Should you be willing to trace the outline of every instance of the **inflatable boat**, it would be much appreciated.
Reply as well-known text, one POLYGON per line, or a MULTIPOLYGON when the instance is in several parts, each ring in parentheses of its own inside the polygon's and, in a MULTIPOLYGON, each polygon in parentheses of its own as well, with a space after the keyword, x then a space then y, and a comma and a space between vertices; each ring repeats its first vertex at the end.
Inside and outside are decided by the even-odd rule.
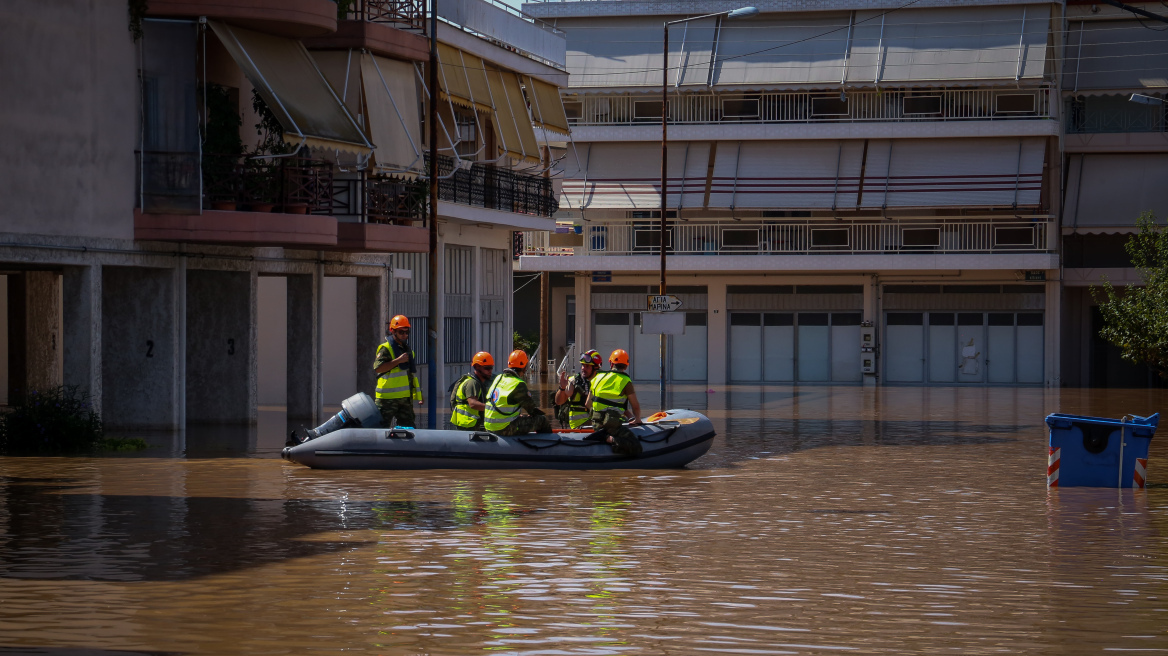
POLYGON ((563 431, 515 436, 500 436, 489 432, 461 430, 436 430, 405 428, 344 428, 298 445, 284 448, 281 455, 284 459, 318 469, 376 469, 399 470, 435 469, 622 469, 674 468, 686 465, 707 452, 715 435, 712 423, 702 414, 687 410, 670 410, 649 417, 644 425, 630 428, 640 440, 644 452, 634 457, 614 454, 611 446, 601 441, 605 436, 587 431, 563 431))

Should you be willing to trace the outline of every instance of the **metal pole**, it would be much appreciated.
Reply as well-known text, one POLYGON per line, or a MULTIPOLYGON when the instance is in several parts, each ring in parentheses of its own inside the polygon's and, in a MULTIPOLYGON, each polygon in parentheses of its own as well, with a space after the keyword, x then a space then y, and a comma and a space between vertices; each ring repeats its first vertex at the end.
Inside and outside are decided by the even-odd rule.
MULTIPOLYGON (((667 150, 667 128, 669 109, 668 81, 669 45, 669 25, 665 22, 663 30, 662 108, 661 135, 660 227, 659 235, 660 273, 659 294, 663 296, 667 293, 666 274, 667 225, 667 175, 668 171, 667 150)), ((666 408, 666 366, 667 346, 666 334, 659 334, 660 381, 659 386, 661 411, 666 408)))
POLYGON ((430 0, 430 43, 428 81, 429 89, 429 106, 428 110, 429 130, 429 208, 428 309, 427 352, 428 356, 427 415, 429 428, 437 428, 437 408, 438 352, 437 343, 438 327, 435 320, 438 316, 439 289, 438 284, 438 157, 437 132, 438 79, 437 70, 438 65, 437 16, 437 0, 430 0))

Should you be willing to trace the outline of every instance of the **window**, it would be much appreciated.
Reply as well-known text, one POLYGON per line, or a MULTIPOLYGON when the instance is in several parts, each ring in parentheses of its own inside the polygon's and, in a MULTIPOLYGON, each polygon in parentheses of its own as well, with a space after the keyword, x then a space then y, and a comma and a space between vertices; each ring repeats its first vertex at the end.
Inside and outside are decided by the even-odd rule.
POLYGON ((629 326, 629 313, 625 312, 597 312, 595 322, 599 326, 629 326))
POLYGON ((743 313, 735 312, 731 314, 730 326, 759 326, 761 323, 761 315, 757 313, 743 313))
POLYGON ((794 326, 794 313, 765 313, 763 319, 764 326, 794 326))
POLYGON ((995 97, 995 113, 1000 114, 1015 114, 1034 113, 1036 110, 1036 98, 1034 94, 1000 94, 995 97))
POLYGON ((887 314, 887 325, 912 325, 919 326, 923 325, 923 313, 899 313, 891 312, 887 314))
POLYGON ((469 363, 473 356, 472 342, 473 338, 472 318, 454 317, 448 317, 444 319, 445 327, 444 343, 445 351, 445 358, 448 364, 469 363))
POLYGON ((577 121, 581 119, 583 111, 583 103, 579 101, 564 101, 563 104, 566 116, 570 121, 577 121))
POLYGON ((828 117, 849 116, 849 110, 848 99, 833 97, 812 98, 812 117, 828 117))
POLYGON ((477 128, 475 116, 470 112, 456 111, 455 118, 458 143, 456 148, 457 152, 461 157, 474 159, 478 151, 477 128))
POLYGON ((916 97, 904 97, 903 113, 905 116, 938 115, 941 113, 941 96, 916 96, 916 97))

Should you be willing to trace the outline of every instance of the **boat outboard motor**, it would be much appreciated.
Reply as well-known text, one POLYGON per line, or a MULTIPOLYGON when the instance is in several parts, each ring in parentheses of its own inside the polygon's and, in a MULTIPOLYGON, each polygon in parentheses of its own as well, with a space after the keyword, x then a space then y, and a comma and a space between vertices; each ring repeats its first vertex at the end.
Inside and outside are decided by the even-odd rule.
POLYGON ((299 444, 343 428, 361 427, 372 428, 379 426, 381 422, 381 415, 379 410, 372 399, 366 393, 358 393, 342 401, 342 410, 315 429, 308 429, 302 428, 293 432, 288 441, 289 445, 299 444))

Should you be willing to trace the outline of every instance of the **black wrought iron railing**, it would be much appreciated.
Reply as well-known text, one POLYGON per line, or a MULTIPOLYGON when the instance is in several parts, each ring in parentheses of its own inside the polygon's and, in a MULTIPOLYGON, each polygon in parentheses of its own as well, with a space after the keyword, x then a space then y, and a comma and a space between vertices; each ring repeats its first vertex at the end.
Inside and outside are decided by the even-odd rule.
POLYGON ((427 205, 425 181, 388 177, 369 176, 360 174, 354 177, 338 178, 333 183, 333 214, 359 217, 360 222, 403 225, 425 225, 427 205))
POLYGON ((438 161, 439 187, 439 200, 509 212, 549 217, 558 210, 558 201, 555 196, 550 178, 519 173, 489 164, 473 164, 468 168, 457 167, 453 157, 440 155, 438 161))
POLYGON ((402 29, 423 30, 425 17, 425 0, 349 0, 346 7, 342 6, 343 18, 368 22, 386 23, 402 29))
POLYGON ((333 166, 329 162, 301 157, 259 159, 245 156, 204 154, 202 162, 204 208, 226 210, 239 209, 266 212, 333 214, 333 166))

